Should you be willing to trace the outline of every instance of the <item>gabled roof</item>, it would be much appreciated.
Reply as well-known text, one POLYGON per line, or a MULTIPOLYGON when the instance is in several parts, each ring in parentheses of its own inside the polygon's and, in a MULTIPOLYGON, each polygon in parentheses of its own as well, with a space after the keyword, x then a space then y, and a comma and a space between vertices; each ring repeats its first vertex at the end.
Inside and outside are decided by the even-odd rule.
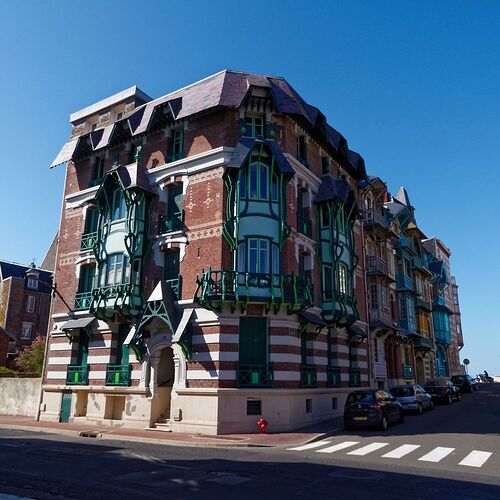
POLYGON ((116 166, 111 169, 105 174, 104 179, 95 195, 95 200, 99 197, 101 193, 111 181, 110 179, 116 176, 124 189, 126 190, 131 189, 139 189, 149 193, 154 194, 144 171, 144 170, 138 167, 137 162, 126 166, 116 166))
POLYGON ((394 198, 401 203, 409 208, 413 208, 411 204, 407 190, 403 187, 400 187, 400 188, 394 198))
POLYGON ((148 102, 138 107, 115 123, 105 128, 77 137, 70 138, 57 156, 51 166, 55 166, 72 159, 78 147, 87 147, 87 145, 78 146, 80 139, 89 138, 91 149, 95 150, 105 146, 113 135, 115 127, 122 122, 128 123, 129 134, 133 136, 146 132, 158 108, 170 114, 175 120, 186 118, 201 112, 222 107, 239 108, 248 96, 251 88, 254 86, 267 89, 278 112, 292 115, 308 127, 317 135, 324 139, 326 146, 343 158, 355 177, 363 179, 366 175, 363 159, 359 154, 349 150, 345 138, 328 123, 319 109, 307 103, 284 78, 228 70, 224 70, 178 90, 148 102))

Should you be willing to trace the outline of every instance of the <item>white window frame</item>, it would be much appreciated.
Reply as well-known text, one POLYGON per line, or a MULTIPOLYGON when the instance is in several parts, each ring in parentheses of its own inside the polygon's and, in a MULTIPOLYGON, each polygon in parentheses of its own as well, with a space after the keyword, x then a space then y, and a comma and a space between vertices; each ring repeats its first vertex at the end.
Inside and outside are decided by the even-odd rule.
POLYGON ((31 289, 38 289, 38 278, 28 277, 27 280, 27 287, 31 289))
POLYGON ((34 313, 36 309, 36 296, 32 295, 28 295, 27 299, 26 308, 26 312, 30 313, 34 313))
POLYGON ((31 340, 33 335, 33 323, 25 322, 23 322, 22 326, 21 339, 24 340, 31 340))

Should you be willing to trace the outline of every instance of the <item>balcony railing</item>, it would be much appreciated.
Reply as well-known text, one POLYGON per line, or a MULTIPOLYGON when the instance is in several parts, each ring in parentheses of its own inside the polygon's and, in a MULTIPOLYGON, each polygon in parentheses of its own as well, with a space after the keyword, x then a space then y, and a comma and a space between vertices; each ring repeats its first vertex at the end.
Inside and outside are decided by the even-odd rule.
POLYGON ((422 269, 425 267, 424 262, 422 258, 418 256, 413 256, 412 263, 413 268, 416 269, 422 269))
POLYGON ((315 365, 309 365, 301 364, 300 368, 301 382, 301 387, 306 388, 311 387, 316 387, 317 383, 317 373, 315 365))
POLYGON ((410 380, 414 378, 413 373, 413 368, 412 366, 407 364, 403 364, 402 366, 403 378, 406 380, 410 380))
POLYGON ((251 302, 260 303, 265 302, 273 304, 286 304, 303 308, 313 305, 313 289, 311 281, 307 274, 301 277, 295 275, 254 273, 220 270, 209 270, 203 273, 202 277, 197 279, 198 288, 195 294, 195 300, 205 306, 211 306, 215 302, 223 302, 227 301, 238 302, 251 302))
POLYGON ((398 239, 398 237, 394 238, 393 242, 393 246, 396 248, 405 248, 410 249, 411 247, 410 242, 407 237, 403 236, 405 235, 400 235, 398 239))
POLYGON ((434 347, 434 343, 432 339, 425 337, 421 335, 414 335, 412 336, 413 340, 413 346, 418 350, 432 350, 434 347))
POLYGON ((66 385, 88 385, 88 365, 68 365, 67 368, 66 385))
POLYGON ((416 307, 430 311, 432 310, 432 307, 430 301, 426 300, 425 297, 420 296, 418 297, 417 297, 415 305, 416 305, 416 307))
POLYGON ((163 216, 160 216, 159 223, 158 234, 162 234, 174 231, 178 231, 183 229, 183 212, 177 212, 163 216))
POLYGON ((180 300, 181 296, 182 288, 182 277, 181 275, 176 279, 171 279, 165 280, 166 284, 171 288, 172 292, 177 300, 180 300))
POLYGON ((441 344, 450 345, 451 343, 451 334, 449 330, 445 329, 436 328, 436 325, 434 328, 434 338, 437 343, 441 344))
POLYGON ((91 291, 89 292, 81 292, 77 293, 75 297, 75 301, 74 310, 87 310, 90 308, 92 300, 92 293, 91 291))
POLYGON ((129 283, 125 284, 109 285, 104 287, 94 288, 92 292, 92 302, 89 310, 98 317, 103 318, 116 313, 126 317, 133 316, 137 314, 142 305, 142 289, 139 285, 129 283))
POLYGON ((353 367, 349 368, 349 386, 352 387, 357 387, 361 386, 361 369, 359 368, 351 368, 353 367))
POLYGON ((380 378, 387 378, 387 364, 384 362, 374 362, 374 369, 375 377, 380 378))
POLYGON ((327 369, 327 386, 330 387, 340 387, 341 385, 341 371, 340 367, 332 367, 328 366, 327 369))
POLYGON ((387 214, 383 214, 378 211, 372 209, 367 215, 365 221, 365 225, 369 226, 372 225, 377 225, 382 227, 385 229, 390 229, 390 223, 387 214))
POLYGON ((80 248, 81 251, 90 250, 92 250, 97 241, 97 232, 93 232, 89 233, 86 233, 82 235, 81 243, 80 248))
POLYGON ((387 276, 393 278, 393 274, 389 268, 389 265, 387 261, 385 261, 379 257, 375 256, 368 256, 367 259, 367 270, 369 274, 379 274, 387 276))
POLYGON ((370 324, 377 323, 382 323, 389 326, 393 324, 391 312, 387 310, 371 309, 369 312, 370 324))
POLYGON ((297 231, 302 234, 310 238, 312 238, 312 224, 311 220, 301 215, 297 215, 297 231))
POLYGON ((413 279, 409 276, 401 274, 397 274, 396 277, 396 288, 399 290, 403 290, 414 291, 414 288, 413 279))
POLYGON ((237 373, 237 387, 265 387, 269 388, 273 386, 274 378, 273 363, 267 363, 265 364, 238 364, 237 373))
POLYGON ((131 365, 127 364, 121 365, 112 365, 108 364, 106 368, 106 375, 105 384, 108 386, 129 386, 131 377, 131 365))

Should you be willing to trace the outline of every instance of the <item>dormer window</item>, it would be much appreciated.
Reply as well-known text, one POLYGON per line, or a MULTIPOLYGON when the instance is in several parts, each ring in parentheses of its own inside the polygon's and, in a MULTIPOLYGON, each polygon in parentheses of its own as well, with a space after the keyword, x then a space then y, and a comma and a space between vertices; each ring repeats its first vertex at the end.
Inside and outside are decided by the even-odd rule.
POLYGON ((244 135, 247 136, 256 138, 257 137, 264 137, 265 133, 265 122, 263 116, 253 115, 245 115, 245 131, 244 135))
POLYGON ((178 128, 172 131, 171 153, 170 161, 175 161, 184 158, 184 128, 178 128))
POLYGON ((38 289, 38 278, 34 277, 28 277, 27 280, 27 287, 34 290, 38 289))
POLYGON ((103 157, 97 157, 95 161, 94 174, 92 179, 90 183, 90 186, 94 186, 100 183, 101 182, 104 175, 104 168, 105 158, 103 157))

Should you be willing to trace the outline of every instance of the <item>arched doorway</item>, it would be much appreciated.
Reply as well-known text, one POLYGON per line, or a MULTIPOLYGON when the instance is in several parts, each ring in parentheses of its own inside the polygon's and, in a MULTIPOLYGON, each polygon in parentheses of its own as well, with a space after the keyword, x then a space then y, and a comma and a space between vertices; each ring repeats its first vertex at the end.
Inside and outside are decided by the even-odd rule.
POLYGON ((163 387, 167 387, 172 388, 174 383, 175 374, 174 355, 172 348, 170 346, 166 346, 161 349, 160 353, 160 357, 157 370, 156 377, 156 386, 159 388, 163 387))
POLYGON ((424 363, 423 359, 419 356, 417 356, 415 360, 416 376, 416 383, 420 385, 424 385, 425 383, 425 372, 424 363))

